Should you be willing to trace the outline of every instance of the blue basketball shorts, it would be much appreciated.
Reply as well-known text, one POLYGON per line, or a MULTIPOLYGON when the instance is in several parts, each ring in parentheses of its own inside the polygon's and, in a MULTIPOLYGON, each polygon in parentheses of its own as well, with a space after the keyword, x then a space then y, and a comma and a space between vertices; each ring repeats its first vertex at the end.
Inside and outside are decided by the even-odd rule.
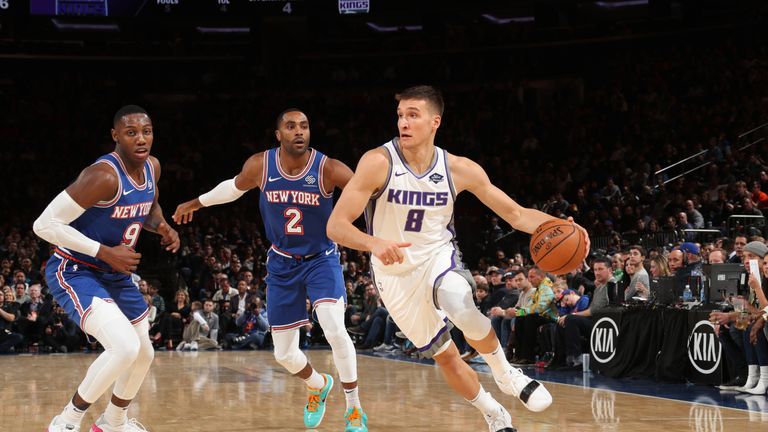
POLYGON ((327 302, 337 303, 340 298, 346 305, 346 293, 343 276, 338 253, 335 249, 332 253, 322 252, 308 260, 301 260, 283 256, 270 249, 267 262, 267 316, 273 331, 283 331, 297 328, 309 323, 307 305, 307 297, 310 302, 312 311, 319 304, 327 302))
POLYGON ((59 305, 63 307, 71 319, 84 329, 84 324, 90 312, 93 299, 97 296, 107 302, 115 303, 131 323, 135 324, 142 320, 147 315, 149 310, 147 304, 138 288, 129 275, 118 273, 107 273, 92 269, 85 265, 55 254, 48 260, 45 270, 45 276, 51 293, 59 305))

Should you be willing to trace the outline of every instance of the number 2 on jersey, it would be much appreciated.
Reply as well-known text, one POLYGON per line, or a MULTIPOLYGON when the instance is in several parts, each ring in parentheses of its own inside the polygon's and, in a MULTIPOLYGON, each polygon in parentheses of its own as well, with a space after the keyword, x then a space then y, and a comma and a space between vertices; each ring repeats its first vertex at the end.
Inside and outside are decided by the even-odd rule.
POLYGON ((123 239, 122 243, 130 248, 134 248, 137 242, 140 232, 142 228, 142 223, 134 222, 127 227, 123 235, 123 239))
POLYGON ((406 231, 416 232, 420 232, 421 230, 425 213, 425 209, 412 209, 407 213, 405 226, 404 229, 406 231))
POLYGON ((284 217, 289 218, 285 225, 285 233, 289 235, 304 235, 304 227, 300 223, 303 217, 302 211, 297 208, 292 207, 284 209, 284 217))

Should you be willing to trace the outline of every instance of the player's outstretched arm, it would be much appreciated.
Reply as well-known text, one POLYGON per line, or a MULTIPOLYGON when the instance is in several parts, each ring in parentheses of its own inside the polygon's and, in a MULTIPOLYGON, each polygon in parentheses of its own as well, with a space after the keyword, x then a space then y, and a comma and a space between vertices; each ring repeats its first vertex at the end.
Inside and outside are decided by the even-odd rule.
POLYGON ((344 246, 363 251, 369 251, 385 264, 402 263, 404 257, 400 248, 410 246, 410 243, 387 241, 367 234, 356 228, 353 223, 363 212, 365 207, 372 195, 386 185, 389 161, 383 149, 378 148, 369 151, 361 158, 356 171, 344 189, 330 216, 327 226, 327 234, 330 239, 344 246))
POLYGON ((52 200, 33 225, 33 230, 38 236, 52 244, 97 258, 109 264, 115 271, 128 274, 136 269, 142 255, 123 245, 109 247, 89 238, 69 225, 80 216, 89 208, 100 202, 111 201, 119 192, 118 187, 119 181, 114 170, 105 164, 98 163, 90 166, 81 172, 77 180, 52 200))
POLYGON ((144 223, 143 228, 148 231, 156 233, 161 236, 161 245, 165 247, 167 251, 177 252, 180 246, 180 240, 177 231, 170 226, 165 220, 162 209, 159 203, 160 190, 158 185, 161 174, 161 166, 157 158, 150 156, 150 161, 153 165, 155 176, 155 193, 152 207, 144 223))
POLYGON ((262 180, 265 152, 261 152, 250 157, 245 163, 240 173, 234 178, 223 181, 213 189, 199 197, 181 204, 177 208, 172 218, 177 224, 185 224, 192 221, 194 212, 204 207, 232 202, 236 200, 249 190, 261 186, 262 180))
MULTIPOLYGON (((531 234, 540 224, 555 218, 538 210, 522 207, 504 192, 490 182, 488 175, 480 165, 470 159, 449 154, 449 164, 452 176, 457 193, 466 190, 476 196, 479 200, 516 229, 531 234)), ((586 230, 577 224, 578 229, 582 230, 586 240, 586 247, 589 251, 590 243, 586 230)), ((572 217, 568 220, 573 222, 572 217)))

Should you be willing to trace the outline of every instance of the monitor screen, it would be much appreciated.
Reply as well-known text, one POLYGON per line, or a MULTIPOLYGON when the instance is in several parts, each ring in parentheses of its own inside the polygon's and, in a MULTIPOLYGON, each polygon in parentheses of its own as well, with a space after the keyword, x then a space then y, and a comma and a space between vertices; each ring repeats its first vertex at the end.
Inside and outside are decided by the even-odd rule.
POLYGON ((714 302, 720 302, 728 299, 729 297, 739 295, 741 288, 746 283, 746 273, 743 265, 738 263, 724 263, 722 264, 713 264, 704 266, 704 272, 708 275, 709 285, 709 298, 714 302))

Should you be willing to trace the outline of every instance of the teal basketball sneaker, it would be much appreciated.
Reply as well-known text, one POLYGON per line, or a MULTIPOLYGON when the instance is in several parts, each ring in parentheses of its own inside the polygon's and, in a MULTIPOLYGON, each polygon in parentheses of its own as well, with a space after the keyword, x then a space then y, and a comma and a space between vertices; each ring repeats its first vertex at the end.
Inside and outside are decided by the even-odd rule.
POLYGON ((321 423, 326 409, 326 399, 333 385, 333 378, 327 374, 322 374, 325 379, 325 385, 319 389, 310 389, 308 392, 308 402, 304 409, 304 423, 306 428, 315 428, 321 423))
POLYGON ((361 408, 351 408, 346 411, 345 416, 345 424, 346 422, 345 432, 368 432, 367 423, 367 416, 361 408))

